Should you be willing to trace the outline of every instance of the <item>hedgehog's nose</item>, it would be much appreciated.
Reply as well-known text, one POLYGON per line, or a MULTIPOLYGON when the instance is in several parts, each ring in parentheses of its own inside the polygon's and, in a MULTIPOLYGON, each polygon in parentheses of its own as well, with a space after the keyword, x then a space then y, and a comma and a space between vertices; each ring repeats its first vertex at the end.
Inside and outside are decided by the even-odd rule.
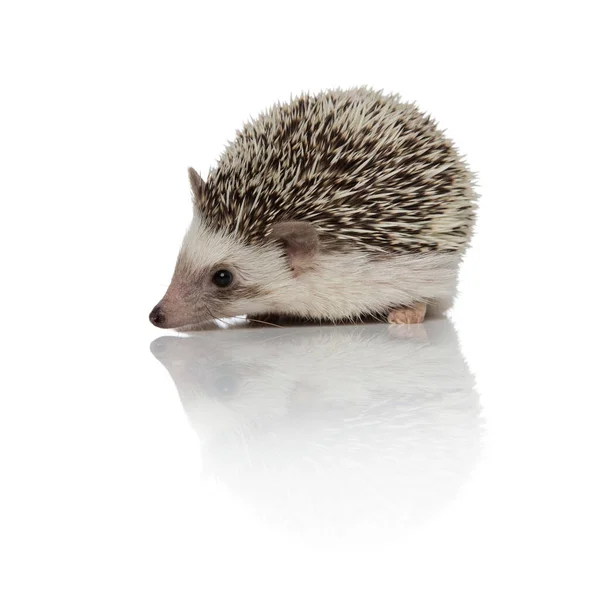
POLYGON ((163 327, 166 320, 166 317, 160 305, 156 305, 149 315, 149 319, 152 324, 158 327, 163 327))

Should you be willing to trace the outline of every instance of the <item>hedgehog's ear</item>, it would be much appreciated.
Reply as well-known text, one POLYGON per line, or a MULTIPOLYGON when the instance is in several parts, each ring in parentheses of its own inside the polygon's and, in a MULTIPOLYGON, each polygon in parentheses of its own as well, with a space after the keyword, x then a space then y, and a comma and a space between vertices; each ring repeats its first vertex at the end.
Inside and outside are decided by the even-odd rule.
POLYGON ((189 179, 193 195, 194 204, 199 207, 203 205, 205 194, 205 183, 198 172, 194 169, 191 166, 188 170, 189 179))
POLYGON ((317 254, 319 249, 319 237, 316 227, 309 223, 300 221, 288 221, 275 224, 272 229, 271 236, 281 242, 285 249, 290 265, 296 276, 307 270, 313 264, 313 260, 317 254))

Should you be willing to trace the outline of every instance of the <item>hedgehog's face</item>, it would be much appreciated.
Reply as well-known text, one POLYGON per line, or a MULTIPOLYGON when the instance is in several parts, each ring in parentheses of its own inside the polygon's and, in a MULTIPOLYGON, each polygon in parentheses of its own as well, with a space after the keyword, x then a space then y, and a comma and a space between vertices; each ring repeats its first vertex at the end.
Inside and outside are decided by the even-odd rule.
POLYGON ((150 319, 153 324, 162 328, 177 328, 194 325, 216 319, 251 313, 264 313, 276 309, 278 293, 287 286, 293 277, 280 246, 275 244, 258 247, 242 243, 231 236, 205 227, 199 214, 195 213, 191 226, 184 239, 171 283, 164 297, 151 313, 150 319))
POLYGON ((205 184, 194 170, 190 169, 189 173, 194 197, 194 217, 183 242, 171 283, 164 297, 150 314, 151 323, 162 328, 177 328, 195 325, 215 319, 251 314, 281 312, 283 308, 289 309, 295 295, 297 277, 312 263, 320 245, 316 228, 309 223, 294 221, 281 222, 272 226, 263 244, 254 246, 243 242, 232 234, 206 227, 202 218, 205 184))

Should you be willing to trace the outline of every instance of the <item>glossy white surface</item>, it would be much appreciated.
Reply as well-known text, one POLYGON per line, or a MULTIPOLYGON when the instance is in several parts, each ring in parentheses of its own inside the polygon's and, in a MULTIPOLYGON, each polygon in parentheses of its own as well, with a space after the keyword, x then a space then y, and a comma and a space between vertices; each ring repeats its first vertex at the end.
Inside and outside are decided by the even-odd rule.
POLYGON ((597 598, 598 476, 597 396, 576 385, 562 387, 574 373, 553 371, 552 349, 535 348, 529 368, 546 380, 523 380, 511 358, 528 339, 524 334, 478 344, 479 378, 467 366, 451 321, 438 319, 421 326, 372 325, 329 327, 256 328, 238 324, 185 336, 159 335, 147 349, 128 336, 107 334, 81 338, 77 353, 53 355, 61 341, 31 339, 24 349, 28 368, 15 394, 4 399, 2 529, 3 583, 12 598, 43 597, 47 590, 60 590, 61 597, 234 598, 256 595, 266 598, 395 597, 436 598, 446 594, 467 598, 548 595, 597 598))
POLYGON ((599 599, 600 529, 598 349, 598 159, 597 20, 592 3, 480 2, 339 4, 330 2, 146 3, 102 2, 5 2, 0 19, 0 260, 1 372, 0 381, 0 599, 67 600, 411 599, 599 599), (192 164, 204 174, 243 120, 293 92, 364 83, 400 93, 437 117, 479 174, 481 201, 476 235, 461 272, 460 295, 451 318, 406 328, 383 325, 257 329, 238 324, 185 337, 154 330, 146 318, 168 283, 179 244, 191 215, 186 167, 192 164))
POLYGON ((177 388, 184 411, 201 444, 206 474, 215 476, 267 528, 322 544, 361 544, 370 539, 394 541, 412 527, 427 521, 456 496, 478 462, 482 432, 481 409, 473 378, 464 362, 450 321, 440 320, 417 327, 390 327, 386 325, 298 328, 205 332, 189 338, 161 337, 152 343, 152 352, 169 372, 177 388))

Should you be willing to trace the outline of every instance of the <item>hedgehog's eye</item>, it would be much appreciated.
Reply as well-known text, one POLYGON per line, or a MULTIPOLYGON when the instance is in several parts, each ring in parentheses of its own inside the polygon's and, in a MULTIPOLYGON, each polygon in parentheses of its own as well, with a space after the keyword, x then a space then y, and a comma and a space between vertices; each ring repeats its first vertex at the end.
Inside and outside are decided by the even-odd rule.
POLYGON ((212 279, 213 283, 219 287, 223 288, 229 286, 233 280, 233 276, 231 272, 227 270, 221 269, 214 273, 212 279))

